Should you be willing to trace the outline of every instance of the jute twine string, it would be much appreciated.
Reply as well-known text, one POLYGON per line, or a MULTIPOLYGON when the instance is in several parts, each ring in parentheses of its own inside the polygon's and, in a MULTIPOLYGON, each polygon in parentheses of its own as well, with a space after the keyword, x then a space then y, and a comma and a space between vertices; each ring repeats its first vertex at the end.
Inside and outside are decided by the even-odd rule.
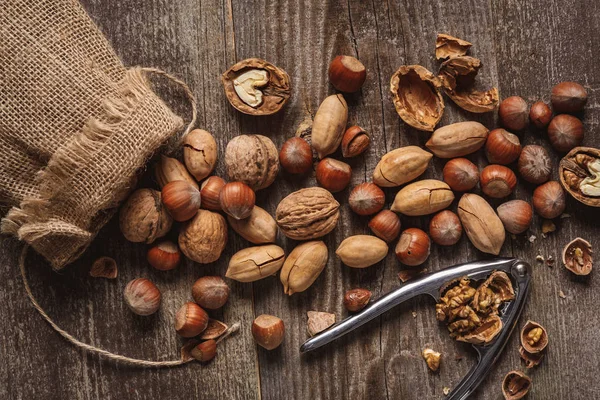
MULTIPOLYGON (((19 260, 19 266, 24 285, 26 292, 34 307, 55 331, 68 341, 77 347, 82 349, 88 352, 96 354, 114 361, 137 366, 146 367, 172 367, 182 365, 194 360, 195 359, 183 360, 184 359, 165 361, 154 361, 138 359, 116 354, 80 341, 58 326, 45 311, 38 302, 34 296, 31 289, 26 275, 25 264, 27 253, 29 246, 25 245, 21 253, 19 260)), ((239 323, 235 323, 225 331, 223 335, 217 340, 217 344, 238 330, 240 325, 239 323)))
POLYGON ((190 122, 180 137, 178 143, 191 131, 194 126, 197 119, 197 102, 195 96, 192 92, 188 85, 183 81, 176 77, 160 69, 152 67, 141 67, 141 70, 145 72, 152 73, 163 76, 169 80, 180 86, 186 95, 190 103, 191 108, 192 112, 192 117, 190 122))

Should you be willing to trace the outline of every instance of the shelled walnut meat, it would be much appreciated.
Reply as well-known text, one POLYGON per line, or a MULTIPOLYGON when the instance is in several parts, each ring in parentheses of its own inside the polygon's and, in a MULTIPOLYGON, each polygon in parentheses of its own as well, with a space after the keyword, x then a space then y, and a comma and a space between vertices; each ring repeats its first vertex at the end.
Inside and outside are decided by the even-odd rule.
POLYGON ((268 115, 276 113, 283 107, 290 97, 290 80, 288 74, 283 70, 264 60, 256 58, 250 58, 237 63, 224 72, 221 78, 227 98, 233 107, 243 113, 251 115, 268 115))
POLYGON ((265 136, 261 135, 239 135, 229 141, 225 151, 225 165, 228 177, 230 182, 237 181, 243 182, 255 191, 263 189, 271 185, 277 176, 279 169, 279 164, 278 151, 272 140, 265 136))
POLYGON ((600 207, 600 149, 588 147, 577 147, 572 150, 560 161, 559 168, 559 173, 560 181, 565 190, 573 197, 580 202, 589 206, 596 207, 600 207))

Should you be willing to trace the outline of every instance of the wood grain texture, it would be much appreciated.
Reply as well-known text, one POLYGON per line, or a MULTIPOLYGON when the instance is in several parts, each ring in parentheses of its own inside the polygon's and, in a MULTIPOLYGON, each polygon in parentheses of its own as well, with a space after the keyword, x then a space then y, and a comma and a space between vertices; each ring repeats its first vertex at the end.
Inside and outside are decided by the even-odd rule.
MULTIPOLYGON (((245 132, 269 135, 279 148, 302 121, 313 116, 321 101, 334 91, 327 81, 327 64, 338 53, 358 56, 368 68, 368 80, 360 93, 348 96, 349 124, 359 124, 371 133, 372 145, 365 154, 350 161, 354 172, 350 187, 369 179, 379 158, 389 150, 408 144, 423 145, 429 136, 404 125, 395 112, 389 93, 389 78, 401 64, 420 64, 435 72, 434 44, 437 33, 448 33, 473 42, 472 54, 484 62, 478 80, 482 88, 498 86, 502 97, 521 95, 530 103, 540 99, 548 101, 551 87, 562 80, 580 81, 588 90, 590 99, 583 116, 586 132, 584 144, 599 147, 600 81, 595 55, 600 54, 598 4, 581 0, 558 1, 464 0, 453 2, 413 0, 385 1, 330 0, 326 1, 156 0, 83 0, 83 4, 127 65, 157 66, 185 79, 199 100, 199 126, 214 133, 223 151, 229 139, 245 132), (234 111, 224 96, 219 77, 231 64, 248 57, 262 57, 289 72, 293 90, 289 104, 276 116, 252 118, 234 111)), ((160 370, 120 366, 86 354, 69 345, 40 319, 26 298, 16 264, 20 246, 14 239, 0 238, 0 261, 6 268, 0 291, 0 397, 11 399, 283 399, 442 399, 444 386, 454 386, 476 360, 470 347, 454 342, 436 321, 432 300, 418 298, 391 311, 335 343, 312 354, 300 355, 297 349, 306 338, 306 310, 334 312, 339 320, 347 314, 340 303, 345 290, 360 286, 372 290, 375 298, 397 287, 399 266, 393 254, 377 265, 360 271, 345 267, 333 256, 338 244, 348 235, 368 233, 368 218, 355 216, 347 207, 347 189, 335 196, 343 204, 338 228, 324 238, 330 250, 329 264, 314 285, 305 292, 286 297, 277 276, 250 284, 231 283, 232 295, 228 305, 213 315, 228 323, 241 322, 241 331, 221 345, 216 360, 205 366, 195 364, 160 370), (249 332, 253 318, 263 312, 280 316, 287 327, 283 346, 271 352, 256 347, 249 332), (443 352, 442 370, 432 375, 419 354, 427 346, 443 352)), ((165 274, 150 268, 145 261, 146 246, 126 243, 113 220, 79 261, 59 274, 53 272, 35 255, 29 256, 29 275, 35 295, 57 323, 82 340, 120 354, 157 360, 177 358, 181 342, 171 325, 178 306, 191 298, 190 287, 200 275, 224 274, 230 255, 249 244, 231 230, 227 253, 216 263, 203 267, 188 261, 177 270, 165 274), (143 276, 154 280, 163 292, 163 304, 157 316, 134 317, 122 300, 122 290, 130 279, 143 276), (103 254, 119 260, 119 278, 115 281, 88 278, 90 262, 103 254)), ((594 276, 577 280, 557 262, 552 268, 534 261, 537 254, 559 258, 562 246, 575 236, 587 237, 596 247, 600 212, 568 200, 567 212, 572 217, 557 220, 558 230, 543 239, 538 216, 528 233, 507 239, 501 255, 522 257, 534 265, 534 286, 519 327, 529 318, 544 324, 550 337, 549 351, 541 366, 531 372, 534 383, 529 399, 591 399, 600 397, 597 356, 600 352, 597 281, 594 276)), ((500 381, 508 370, 523 368, 518 355, 518 337, 513 335, 498 363, 473 398, 500 399, 500 381)), ((464 239, 448 249, 434 246, 426 267, 431 272, 459 262, 487 258, 464 239)), ((296 189, 317 184, 312 176, 295 180, 282 173, 272 188, 257 192, 257 204, 272 213, 281 199, 296 189)), ((480 115, 465 113, 448 100, 441 125, 475 118, 491 128, 497 126, 495 113, 480 115)), ((157 82, 157 89, 182 116, 189 113, 182 94, 164 82, 157 82)), ((543 133, 528 129, 520 135, 523 143, 544 145, 558 162, 543 133)), ((427 229, 429 218, 402 218, 402 225, 427 229)), ((423 177, 441 178, 444 161, 437 159, 423 177)), ((533 186, 520 183, 514 197, 530 200, 533 186)), ((279 236, 279 241, 289 253, 297 243, 279 236)), ((468 158, 485 166, 485 157, 478 153, 468 158)), ((224 165, 220 161, 215 174, 225 176, 224 165)), ((386 190, 389 203, 397 190, 386 190)), ((151 177, 141 183, 152 186, 151 177)))

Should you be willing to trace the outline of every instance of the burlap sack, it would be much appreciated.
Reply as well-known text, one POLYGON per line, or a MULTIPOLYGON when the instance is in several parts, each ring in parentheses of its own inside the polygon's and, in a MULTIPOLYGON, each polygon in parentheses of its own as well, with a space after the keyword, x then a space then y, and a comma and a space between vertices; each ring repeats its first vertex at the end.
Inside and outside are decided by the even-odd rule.
POLYGON ((27 242, 48 260, 55 269, 59 269, 75 259, 84 251, 130 189, 137 172, 157 148, 182 127, 183 123, 152 90, 141 68, 126 69, 103 36, 78 3, 70 0, 0 0, 0 202, 14 206, 2 221, 1 230, 27 242))

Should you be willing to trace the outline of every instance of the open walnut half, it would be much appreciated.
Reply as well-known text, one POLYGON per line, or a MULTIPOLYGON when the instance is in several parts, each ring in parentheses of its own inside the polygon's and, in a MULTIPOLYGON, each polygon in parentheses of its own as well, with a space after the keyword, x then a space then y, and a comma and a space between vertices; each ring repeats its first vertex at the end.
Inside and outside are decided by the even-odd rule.
POLYGON ((283 70, 264 60, 256 58, 250 58, 239 62, 228 69, 221 77, 226 96, 233 107, 246 114, 253 115, 268 115, 273 114, 280 110, 290 97, 290 80, 288 74, 283 70))
POLYGON ((478 288, 473 299, 473 308, 478 312, 486 314, 490 314, 497 313, 499 306, 505 302, 514 299, 514 291, 510 279, 507 274, 501 271, 495 271, 478 288))
POLYGON ((466 54, 468 50, 472 45, 471 43, 461 39, 445 34, 438 34, 436 40, 435 52, 436 58, 439 60, 457 56, 462 56, 466 54))
POLYGON ((497 88, 492 88, 486 91, 479 91, 474 88, 475 79, 478 72, 482 65, 480 60, 476 58, 468 56, 457 56, 449 59, 442 63, 439 73, 439 76, 445 92, 458 106, 470 112, 477 113, 483 113, 492 111, 498 106, 499 97, 497 88))
POLYGON ((504 396, 506 400, 517 400, 523 398, 529 391, 532 385, 532 382, 530 378, 520 371, 510 371, 505 377, 503 381, 502 390, 504 396))
POLYGON ((393 101, 397 112, 404 122, 417 129, 425 131, 433 131, 436 125, 442 117, 444 109, 444 102, 440 91, 441 85, 440 81, 435 75, 425 68, 419 65, 403 65, 392 75, 390 83, 390 89, 393 95, 393 101))
POLYGON ((567 269, 577 275, 587 275, 591 273, 593 265, 593 251, 590 243, 579 237, 567 244, 563 250, 562 259, 564 264, 567 269))
POLYGON ((577 200, 584 204, 595 207, 600 207, 600 149, 588 147, 576 147, 567 154, 561 161, 559 165, 559 173, 560 181, 567 192, 577 200))

